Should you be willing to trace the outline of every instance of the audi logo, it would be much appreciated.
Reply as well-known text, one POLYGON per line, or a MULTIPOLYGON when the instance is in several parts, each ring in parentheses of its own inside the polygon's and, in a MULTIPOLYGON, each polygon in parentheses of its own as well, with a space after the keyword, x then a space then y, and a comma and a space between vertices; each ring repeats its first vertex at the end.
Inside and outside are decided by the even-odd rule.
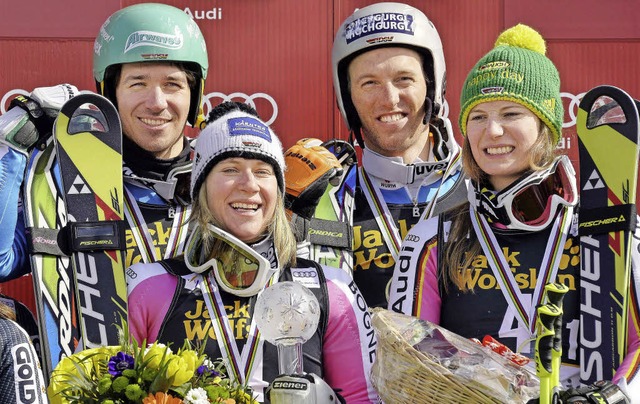
POLYGON ((292 271, 292 276, 299 278, 315 278, 318 276, 316 272, 314 271, 292 271))
POLYGON ((230 101, 239 101, 248 104, 257 110, 260 116, 265 122, 267 125, 271 125, 276 119, 278 114, 278 106, 273 97, 265 93, 255 93, 250 95, 240 92, 235 92, 228 95, 220 92, 212 92, 203 96, 203 111, 206 117, 212 108, 220 103, 230 101), (270 115, 269 119, 266 119, 268 115, 269 113, 270 115), (212 102, 212 100, 216 100, 216 102, 212 102))
POLYGON ((569 99, 568 107, 565 103, 565 117, 567 113, 570 118, 569 122, 563 122, 562 128, 567 128, 576 125, 577 119, 577 112, 579 108, 579 103, 587 92, 583 92, 577 95, 565 92, 560 93, 562 99, 569 99))
POLYGON ((0 100, 0 114, 4 114, 7 110, 7 109, 12 99, 19 95, 29 96, 27 95, 31 94, 27 91, 22 89, 14 89, 9 91, 5 94, 3 96, 0 100))
MULTIPOLYGON (((203 96, 203 107, 205 115, 216 105, 222 102, 229 101, 240 101, 248 104, 257 110, 268 125, 270 125, 276 120, 279 111, 277 103, 273 97, 265 93, 256 93, 249 95, 242 92, 234 92, 230 94, 226 94, 219 92, 211 92, 203 96), (265 118, 269 115, 269 119, 265 118)), ((586 92, 583 92, 576 95, 566 92, 561 92, 561 97, 565 107, 565 115, 570 120, 563 122, 563 128, 568 128, 576 125, 579 104, 586 92)), ((11 100, 18 95, 30 95, 28 91, 21 89, 13 89, 4 94, 0 100, 0 115, 6 112, 11 100)), ((447 102, 445 99, 443 115, 447 116, 450 110, 447 102)))
MULTIPOLYGON (((203 108, 206 117, 212 108, 220 103, 228 101, 238 101, 246 103, 256 109, 267 125, 271 125, 276 120, 279 111, 277 103, 273 97, 265 93, 256 93, 249 95, 242 92, 235 92, 228 95, 220 92, 211 92, 203 96, 203 108)), ((30 92, 22 89, 14 89, 7 92, 0 101, 0 114, 4 114, 7 110, 12 99, 19 95, 29 96, 30 92)))

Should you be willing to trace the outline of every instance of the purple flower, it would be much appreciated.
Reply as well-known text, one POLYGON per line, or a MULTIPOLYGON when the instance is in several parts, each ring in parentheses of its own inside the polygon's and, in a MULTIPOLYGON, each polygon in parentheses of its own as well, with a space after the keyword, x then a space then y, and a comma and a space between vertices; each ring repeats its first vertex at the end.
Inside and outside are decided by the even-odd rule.
POLYGON ((111 357, 108 364, 108 371, 113 377, 121 376, 123 371, 127 369, 133 369, 134 365, 134 358, 131 356, 123 352, 118 352, 116 355, 111 357))
POLYGON ((214 377, 221 375, 216 370, 212 369, 205 365, 202 365, 197 368, 197 372, 198 376, 206 375, 214 377))

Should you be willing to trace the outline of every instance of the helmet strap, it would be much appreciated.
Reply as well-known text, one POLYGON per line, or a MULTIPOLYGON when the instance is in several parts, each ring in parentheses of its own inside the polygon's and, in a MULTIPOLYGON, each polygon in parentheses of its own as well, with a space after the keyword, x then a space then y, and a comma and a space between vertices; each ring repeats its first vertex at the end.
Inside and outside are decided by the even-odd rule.
POLYGON ((428 97, 426 97, 425 100, 424 108, 425 110, 425 114, 423 120, 423 124, 427 125, 431 120, 432 116, 433 108, 433 104, 432 100, 428 97))

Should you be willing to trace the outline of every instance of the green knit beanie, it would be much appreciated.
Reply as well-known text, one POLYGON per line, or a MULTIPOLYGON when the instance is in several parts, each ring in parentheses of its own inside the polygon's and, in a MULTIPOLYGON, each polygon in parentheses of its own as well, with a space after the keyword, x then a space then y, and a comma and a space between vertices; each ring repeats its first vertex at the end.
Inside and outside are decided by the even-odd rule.
POLYGON ((462 88, 461 101, 461 110, 459 122, 462 134, 466 136, 468 115, 476 105, 483 102, 501 100, 516 102, 525 106, 538 116, 551 130, 554 144, 558 144, 561 134, 564 113, 560 93, 560 80, 558 72, 553 63, 545 56, 546 48, 544 40, 538 32, 523 24, 519 24, 502 33, 497 39, 493 49, 480 59, 469 74, 462 88))

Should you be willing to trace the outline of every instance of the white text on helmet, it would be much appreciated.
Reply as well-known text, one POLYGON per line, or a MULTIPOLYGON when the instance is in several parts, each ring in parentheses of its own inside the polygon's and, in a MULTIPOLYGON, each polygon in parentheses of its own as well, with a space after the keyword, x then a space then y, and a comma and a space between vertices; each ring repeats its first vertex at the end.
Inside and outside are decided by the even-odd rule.
POLYGON ((345 35, 347 43, 351 42, 358 39, 363 36, 385 32, 396 32, 414 35, 413 22, 413 16, 400 13, 376 13, 359 18, 348 24, 345 30, 345 35))
POLYGON ((129 35, 126 42, 124 53, 125 53, 139 46, 154 46, 171 49, 178 49, 182 48, 184 42, 182 33, 176 28, 176 33, 173 35, 149 31, 136 31, 129 35))

